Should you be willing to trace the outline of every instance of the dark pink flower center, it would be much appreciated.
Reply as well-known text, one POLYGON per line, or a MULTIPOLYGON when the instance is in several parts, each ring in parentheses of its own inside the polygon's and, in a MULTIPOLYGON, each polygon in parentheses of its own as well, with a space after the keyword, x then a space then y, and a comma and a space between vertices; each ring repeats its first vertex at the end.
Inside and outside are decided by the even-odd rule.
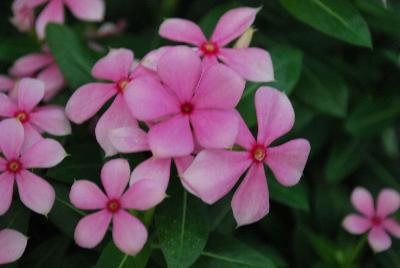
POLYGON ((111 199, 113 200, 109 200, 107 204, 107 210, 112 213, 115 213, 120 210, 121 206, 120 201, 116 199, 111 199))
POLYGON ((184 114, 191 114, 194 108, 192 103, 188 102, 186 102, 182 104, 181 107, 181 112, 184 114))
POLYGON ((266 156, 267 155, 265 146, 260 144, 255 144, 257 145, 254 145, 250 152, 251 158, 256 162, 263 162, 266 156))
POLYGON ((22 167, 22 166, 21 162, 15 159, 10 161, 9 161, 6 166, 7 171, 11 173, 17 173, 21 171, 22 167))
POLYGON ((18 111, 20 112, 16 112, 14 116, 14 117, 22 123, 25 123, 29 121, 29 114, 24 111, 18 111))
POLYGON ((375 216, 371 218, 372 225, 375 226, 379 226, 381 225, 383 220, 382 219, 382 218, 378 216, 375 216))
POLYGON ((204 55, 209 56, 213 56, 219 53, 219 48, 217 44, 213 42, 205 42, 200 48, 204 55))
POLYGON ((117 90, 121 93, 122 93, 131 80, 132 79, 127 78, 125 79, 121 79, 117 84, 117 90))

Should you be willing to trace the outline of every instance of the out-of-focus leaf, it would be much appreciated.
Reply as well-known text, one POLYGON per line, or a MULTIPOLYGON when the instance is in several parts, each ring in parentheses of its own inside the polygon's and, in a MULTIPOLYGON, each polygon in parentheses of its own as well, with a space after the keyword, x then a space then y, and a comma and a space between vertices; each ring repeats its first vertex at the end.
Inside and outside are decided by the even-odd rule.
POLYGON ((55 24, 49 24, 46 29, 46 40, 53 55, 71 89, 75 90, 80 86, 86 83, 93 81, 91 74, 91 69, 95 62, 96 58, 93 52, 90 51, 84 43, 74 31, 66 26, 55 24))
POLYGON ((396 130, 394 127, 390 127, 384 131, 382 135, 382 139, 383 147, 387 155, 392 158, 397 157, 400 155, 399 150, 399 141, 397 135, 396 130))
POLYGON ((313 61, 303 68, 303 73, 296 89, 296 94, 303 102, 316 109, 324 113, 337 117, 342 117, 346 116, 349 91, 347 86, 342 77, 331 68, 328 67, 323 64, 313 61))
POLYGON ((396 178, 392 173, 390 169, 383 163, 377 159, 373 157, 369 157, 367 160, 369 170, 372 171, 373 176, 378 180, 380 180, 385 186, 394 188, 400 191, 400 185, 399 178, 396 178))
MULTIPOLYGON (((173 183, 171 189, 170 198, 168 198, 156 209, 155 222, 161 248, 167 262, 169 268, 183 268, 190 267, 200 255, 207 241, 208 235, 208 228, 205 211, 206 206, 198 199, 184 191, 182 186, 177 183, 173 183)), ((174 178, 176 182, 178 180, 174 178)))
POLYGON ((210 268, 273 268, 277 266, 266 256, 242 242, 236 239, 229 237, 214 235, 207 244, 207 246, 202 255, 202 257, 191 267, 196 268, 201 268, 205 267, 210 268))
POLYGON ((18 201, 14 200, 14 201, 7 213, 0 217, 0 230, 4 229, 5 228, 9 228, 17 230, 25 234, 28 228, 30 218, 31 214, 29 210, 23 204, 18 201))
POLYGON ((281 4, 294 16, 298 19, 316 29, 322 32, 339 39, 356 45, 367 47, 372 47, 371 38, 367 23, 365 21, 358 11, 358 10, 353 7, 349 1, 343 0, 280 0, 281 4))
POLYGON ((1 39, 0 46, 0 61, 12 62, 18 58, 31 52, 39 50, 39 46, 38 45, 33 39, 26 36, 17 36, 19 37, 14 37, 0 38, 1 39))

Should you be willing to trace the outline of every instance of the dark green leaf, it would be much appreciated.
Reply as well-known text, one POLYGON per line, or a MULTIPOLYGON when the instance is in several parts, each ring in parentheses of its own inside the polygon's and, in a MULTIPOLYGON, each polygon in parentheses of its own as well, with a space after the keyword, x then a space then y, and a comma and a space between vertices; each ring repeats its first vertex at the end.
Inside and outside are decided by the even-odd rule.
POLYGON ((276 201, 284 204, 292 208, 304 210, 309 211, 309 203, 308 198, 305 187, 303 181, 292 187, 285 187, 279 184, 273 176, 269 174, 268 178, 269 178, 268 182, 270 198, 276 201))
POLYGON ((6 228, 10 228, 15 229, 26 234, 28 229, 29 221, 31 214, 29 210, 23 204, 18 201, 15 200, 10 208, 7 213, 0 217, 0 230, 6 228))

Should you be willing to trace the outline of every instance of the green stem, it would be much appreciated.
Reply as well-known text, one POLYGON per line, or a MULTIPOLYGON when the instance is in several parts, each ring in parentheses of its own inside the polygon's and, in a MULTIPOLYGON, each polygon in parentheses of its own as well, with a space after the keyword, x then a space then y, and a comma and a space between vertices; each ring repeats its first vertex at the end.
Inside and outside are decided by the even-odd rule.
POLYGON ((350 258, 350 263, 354 263, 360 256, 367 241, 367 235, 364 235, 359 241, 353 250, 353 251, 350 258))

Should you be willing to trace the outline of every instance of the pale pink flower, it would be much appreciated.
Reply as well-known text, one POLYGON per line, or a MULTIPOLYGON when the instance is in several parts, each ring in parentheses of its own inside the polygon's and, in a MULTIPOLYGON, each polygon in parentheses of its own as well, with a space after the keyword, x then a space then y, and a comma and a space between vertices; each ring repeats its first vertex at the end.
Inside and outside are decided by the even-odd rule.
POLYGON ((45 86, 45 91, 44 100, 47 101, 54 97, 58 93, 65 87, 65 82, 64 77, 55 60, 48 48, 44 45, 42 53, 36 53, 28 54, 16 60, 10 70, 10 75, 16 78, 22 78, 29 77, 36 78, 44 82, 45 86))
POLYGON ((119 249, 126 254, 135 255, 143 248, 148 236, 145 226, 135 217, 127 211, 131 209, 138 210, 146 210, 155 206, 163 200, 165 196, 165 192, 156 184, 150 180, 141 180, 134 184, 124 193, 125 188, 127 187, 130 175, 130 170, 129 163, 123 159, 115 159, 106 163, 103 167, 101 173, 101 181, 106 193, 105 195, 94 182, 83 180, 76 181, 71 188, 70 196, 70 200, 73 205, 80 209, 89 210, 99 210, 99 211, 84 217, 79 222, 75 231, 75 240, 78 245, 85 248, 93 248, 101 242, 105 235, 112 220, 112 233, 114 242, 119 249))
POLYGON ((9 92, 13 89, 15 85, 15 81, 10 77, 4 75, 0 75, 0 92, 9 92))
POLYGON ((41 12, 38 17, 36 21, 36 31, 39 38, 43 39, 45 35, 45 30, 48 23, 54 23, 63 24, 65 19, 64 9, 64 5, 67 6, 74 16, 79 19, 85 21, 97 22, 103 20, 105 11, 105 6, 103 0, 40 0, 30 0, 32 6, 37 7, 45 3, 47 3, 45 8, 41 12))
POLYGON ((4 229, 0 231, 0 265, 2 265, 14 262, 20 258, 23 254, 25 250, 27 243, 28 238, 24 235, 17 231, 9 229, 4 229))
POLYGON ((358 187, 352 192, 351 199, 353 207, 362 214, 349 214, 344 220, 342 225, 347 231, 353 234, 360 234, 368 232, 368 241, 372 249, 376 252, 384 251, 390 248, 391 244, 391 240, 388 233, 392 234, 395 238, 400 238, 400 225, 391 215, 395 213, 400 207, 400 197, 399 193, 391 189, 384 189, 379 193, 375 208, 373 199, 370 193, 364 188, 358 187))
POLYGON ((199 55, 203 56, 203 64, 207 67, 221 61, 237 72, 244 78, 251 81, 264 82, 273 81, 274 77, 272 61, 268 52, 259 48, 225 48, 229 43, 240 36, 253 24, 256 15, 259 10, 258 8, 241 7, 229 11, 222 16, 218 22, 210 39, 207 39, 198 25, 188 20, 176 18, 167 19, 160 25, 159 34, 164 38, 193 45, 197 47, 199 55))
POLYGON ((290 186, 297 184, 301 177, 310 151, 310 143, 304 139, 296 139, 277 146, 271 146, 272 142, 290 131, 294 123, 294 110, 287 96, 278 90, 266 87, 262 87, 256 91, 255 103, 258 125, 258 135, 256 141, 242 119, 240 123, 240 129, 236 143, 246 150, 244 151, 218 150, 203 150, 195 158, 193 162, 183 174, 183 180, 191 190, 206 203, 212 204, 227 194, 234 186, 248 168, 247 174, 234 194, 231 204, 235 218, 239 226, 256 222, 265 216, 269 211, 269 193, 264 168, 264 164, 268 166, 280 184, 290 186))
POLYGON ((0 116, 8 118, 16 118, 23 124, 25 131, 25 136, 29 136, 30 139, 41 135, 38 133, 45 132, 57 136, 67 135, 71 133, 71 127, 62 106, 49 105, 45 106, 38 106, 44 95, 44 83, 36 79, 27 78, 23 78, 16 84, 16 94, 15 99, 8 96, 0 92, 0 116))
POLYGON ((35 6, 33 5, 31 0, 15 0, 12 5, 13 16, 10 20, 13 25, 21 32, 29 32, 33 29, 35 17, 35 13, 34 12, 35 6))
POLYGON ((152 71, 148 70, 139 64, 133 71, 131 70, 134 63, 134 57, 132 51, 125 49, 111 49, 110 52, 96 63, 92 70, 92 75, 99 80, 112 80, 107 83, 101 82, 91 83, 84 85, 75 91, 66 106, 66 113, 70 120, 78 124, 82 123, 95 115, 106 102, 116 95, 116 97, 111 105, 105 113, 100 118, 96 126, 96 138, 100 145, 108 156, 115 154, 116 152, 109 140, 108 135, 109 130, 137 124, 137 122, 130 113, 124 99, 124 91, 128 84, 134 83, 141 78, 146 79, 147 76, 156 76, 152 71))
POLYGON ((193 152, 195 144, 194 135, 199 145, 206 148, 227 148, 233 145, 238 132, 238 119, 234 108, 238 104, 244 89, 244 82, 239 75, 224 65, 216 64, 202 74, 202 68, 201 61, 192 50, 186 47, 175 47, 168 50, 160 59, 157 66, 157 71, 161 81, 154 79, 137 79, 136 82, 128 85, 125 92, 125 99, 135 118, 147 122, 153 122, 148 133, 149 145, 154 156, 162 158, 187 156, 193 152))
POLYGON ((10 206, 12 201, 13 189, 14 181, 16 181, 20 198, 23 203, 29 208, 37 213, 46 215, 51 209, 53 205, 55 197, 55 193, 53 188, 48 182, 27 170, 35 168, 49 168, 58 164, 66 157, 66 153, 63 148, 57 141, 50 139, 42 139, 33 145, 27 146, 22 124, 17 119, 6 119, 0 123, 0 150, 5 158, 0 157, 0 215, 6 213, 10 206))

